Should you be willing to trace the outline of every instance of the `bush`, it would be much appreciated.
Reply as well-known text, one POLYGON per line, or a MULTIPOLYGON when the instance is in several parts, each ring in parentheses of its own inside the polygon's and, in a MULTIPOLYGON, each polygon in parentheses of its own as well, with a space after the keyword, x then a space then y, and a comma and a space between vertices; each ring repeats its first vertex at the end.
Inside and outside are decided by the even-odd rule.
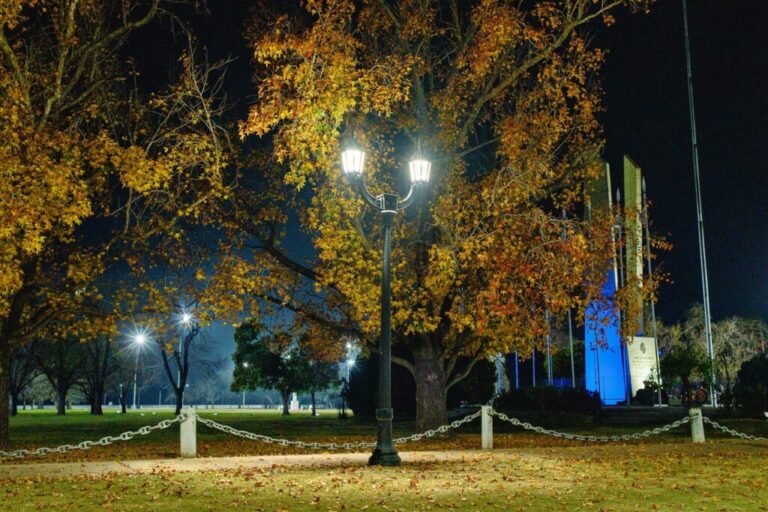
MULTIPOLYGON (((656 383, 648 381, 644 381, 644 388, 638 390, 632 401, 633 404, 644 406, 655 406, 658 402, 658 391, 659 387, 656 383)), ((669 403, 666 391, 662 390, 662 403, 667 404, 669 403)))
POLYGON ((503 411, 531 411, 547 413, 572 413, 598 415, 601 409, 601 401, 598 393, 591 392, 583 388, 526 387, 518 389, 512 389, 497 398, 495 404, 496 408, 503 411))
POLYGON ((735 403, 742 413, 749 416, 763 417, 765 411, 768 411, 768 355, 764 354, 760 354, 743 363, 737 375, 736 382, 733 393, 735 403))

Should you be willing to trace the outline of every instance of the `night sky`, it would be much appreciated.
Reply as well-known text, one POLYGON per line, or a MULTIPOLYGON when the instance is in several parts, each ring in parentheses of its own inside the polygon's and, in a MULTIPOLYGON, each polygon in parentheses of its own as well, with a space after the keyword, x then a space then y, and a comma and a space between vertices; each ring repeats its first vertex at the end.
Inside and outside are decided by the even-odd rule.
MULTIPOLYGON (((768 320, 768 293, 765 270, 768 259, 768 239, 765 235, 768 211, 764 195, 768 192, 768 126, 768 36, 768 3, 764 0, 688 0, 697 120, 712 312, 715 320, 734 314, 768 320)), ((666 322, 677 322, 690 304, 701 300, 701 291, 685 68, 681 0, 658 0, 649 15, 619 12, 614 27, 594 29, 594 44, 609 50, 602 79, 605 92, 603 122, 607 144, 605 158, 611 164, 614 187, 622 181, 622 154, 629 154, 642 168, 648 184, 653 232, 667 237, 674 247, 657 261, 675 282, 662 287, 657 313, 666 322)), ((227 88, 230 99, 236 102, 234 113, 242 118, 255 91, 250 77, 249 52, 241 33, 250 6, 257 2, 241 0, 208 0, 209 13, 188 16, 200 43, 208 47, 212 60, 230 55, 237 58, 228 71, 227 88)), ((149 53, 157 57, 142 62, 144 76, 166 76, 174 50, 161 36, 141 38, 130 49, 143 57, 149 53)), ((230 333, 214 329, 227 338, 230 333)))
MULTIPOLYGON (((768 40, 768 3, 763 0, 688 0, 689 23, 698 136, 712 314, 714 320, 735 314, 768 320, 768 296, 766 266, 768 262, 768 204, 764 195, 768 192, 768 40)), ((607 142, 606 159, 611 163, 613 186, 621 180, 621 155, 627 153, 642 167, 647 180, 654 233, 666 235, 675 247, 659 259, 675 283, 662 287, 657 312, 663 320, 677 321, 691 302, 702 301, 686 82, 681 0, 659 0, 650 15, 621 15, 614 27, 600 32, 595 43, 610 49, 603 77, 606 110, 603 120, 607 142)))

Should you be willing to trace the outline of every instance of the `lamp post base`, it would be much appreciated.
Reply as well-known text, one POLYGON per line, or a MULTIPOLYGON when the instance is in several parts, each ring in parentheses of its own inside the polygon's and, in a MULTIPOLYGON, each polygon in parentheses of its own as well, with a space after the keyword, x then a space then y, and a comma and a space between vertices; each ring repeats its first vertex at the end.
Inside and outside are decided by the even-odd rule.
POLYGON ((401 466, 401 460, 395 448, 390 449, 392 450, 383 450, 376 447, 373 452, 368 461, 368 465, 393 466, 401 466))
POLYGON ((394 466, 398 466, 402 463, 393 443, 393 410, 390 408, 379 408, 375 411, 378 422, 378 426, 377 445, 368 461, 368 465, 394 466))

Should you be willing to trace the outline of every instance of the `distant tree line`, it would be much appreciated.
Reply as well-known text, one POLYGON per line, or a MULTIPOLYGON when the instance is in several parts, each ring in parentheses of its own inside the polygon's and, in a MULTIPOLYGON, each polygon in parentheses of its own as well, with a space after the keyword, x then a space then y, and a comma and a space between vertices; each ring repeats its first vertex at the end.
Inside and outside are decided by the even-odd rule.
MULTIPOLYGON (((720 401, 726 408, 740 407, 746 414, 752 412, 746 404, 761 396, 768 396, 768 385, 747 384, 752 378, 750 368, 759 375, 760 361, 765 360, 768 343, 768 326, 763 321, 735 316, 723 319, 712 324, 714 355, 711 368, 704 339, 704 315, 702 306, 697 304, 688 310, 683 321, 672 325, 665 325, 659 321, 657 328, 659 348, 661 355, 661 377, 666 392, 679 397, 683 404, 692 404, 707 400, 713 388, 719 393, 720 401), (715 381, 710 383, 712 373, 715 381)), ((768 379, 768 367, 764 367, 764 378, 768 379)), ((768 410, 768 406, 763 406, 759 413, 768 410)))

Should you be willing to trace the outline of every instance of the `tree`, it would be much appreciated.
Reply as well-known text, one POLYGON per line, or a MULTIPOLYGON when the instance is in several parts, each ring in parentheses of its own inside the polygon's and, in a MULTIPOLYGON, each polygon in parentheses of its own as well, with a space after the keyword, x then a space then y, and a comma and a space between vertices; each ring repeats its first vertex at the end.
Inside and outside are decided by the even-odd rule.
POLYGON ((66 338, 45 340, 41 342, 40 350, 36 354, 37 364, 56 392, 57 415, 66 415, 67 394, 80 382, 83 377, 83 366, 87 357, 83 346, 78 339, 68 335, 66 338))
POLYGON ((734 397, 738 406, 743 413, 762 418, 768 411, 768 355, 761 353, 744 362, 738 372, 734 393, 734 397))
MULTIPOLYGON (((5 141, 0 151, 0 174, 5 185, 0 191, 0 211, 5 212, 0 235, 0 397, 8 392, 8 360, 11 347, 34 335, 62 314, 80 314, 83 301, 101 297, 91 282, 112 263, 121 270, 136 263, 132 256, 139 251, 165 247, 157 240, 180 240, 188 226, 210 220, 211 203, 225 197, 233 184, 226 176, 228 136, 216 121, 223 105, 216 93, 221 83, 211 72, 217 65, 198 61, 191 38, 187 50, 180 51, 178 80, 157 86, 157 82, 143 83, 131 59, 122 51, 132 34, 158 18, 174 18, 168 7, 182 2, 170 0, 18 0, 0 8, 0 137, 5 141), (87 227, 98 218, 103 229, 95 233, 87 227)), ((7 404, 0 399, 0 444, 9 445, 7 404)))
POLYGON ((271 333, 257 323, 251 322, 239 325, 235 334, 236 348, 233 358, 235 365, 231 387, 232 391, 252 390, 261 387, 279 390, 282 399, 284 416, 289 414, 289 399, 292 392, 300 392, 310 389, 313 378, 310 365, 294 342, 290 334, 283 332, 271 333))
MULTIPOLYGON (((722 402, 730 407, 732 400, 736 374, 744 362, 764 351, 766 335, 768 331, 768 326, 762 321, 735 316, 717 321, 712 323, 714 358, 713 363, 716 385, 723 391, 722 402)), ((707 360, 704 333, 704 313, 702 304, 694 304, 686 311, 683 323, 667 327, 660 323, 659 328, 660 347, 663 352, 667 352, 682 342, 692 350, 704 353, 707 360)))
POLYGON ((21 345, 15 346, 11 353, 10 370, 10 380, 11 415, 17 415, 19 401, 24 391, 40 373, 35 359, 37 350, 39 345, 38 341, 33 340, 21 345))
POLYGON ((766 326, 763 322, 736 317, 735 316, 713 323, 713 342, 715 349, 715 369, 718 380, 722 385, 723 395, 721 399, 727 406, 731 406, 733 394, 733 388, 736 378, 736 374, 745 362, 763 351, 762 346, 766 331, 766 326))
POLYGON ((56 399, 56 394, 47 378, 43 374, 38 374, 24 391, 24 400, 29 400, 32 406, 37 405, 40 409, 48 402, 55 403, 56 399))
POLYGON ((312 415, 317 416, 316 405, 316 394, 329 388, 333 383, 338 381, 338 365, 320 360, 308 358, 302 353, 298 356, 306 359, 308 375, 307 389, 310 394, 312 415))
POLYGON ((118 362, 115 356, 114 338, 108 334, 103 334, 84 344, 85 356, 83 362, 83 372, 79 388, 90 404, 90 414, 95 415, 103 415, 103 410, 102 406, 107 386, 111 378, 118 368, 118 362))
POLYGON ((131 388, 134 376, 134 359, 126 350, 122 350, 115 353, 116 361, 116 369, 110 382, 110 388, 118 397, 121 413, 126 415, 127 411, 128 394, 131 388))
MULTIPOLYGON (((420 430, 446 423, 446 392, 469 374, 475 363, 496 352, 530 353, 547 332, 546 311, 557 321, 571 308, 582 312, 599 293, 613 249, 609 235, 612 218, 581 222, 582 182, 597 175, 599 167, 599 94, 595 79, 604 53, 588 47, 587 28, 601 19, 610 24, 612 10, 622 5, 645 6, 646 2, 591 0, 523 2, 492 0, 466 2, 417 0, 351 1, 310 0, 301 9, 279 2, 270 18, 260 11, 246 29, 255 51, 257 99, 240 127, 241 136, 262 136, 265 148, 258 158, 263 177, 259 199, 249 189, 236 196, 230 239, 253 251, 245 260, 230 263, 231 281, 265 302, 299 313, 301 319, 357 336, 375 352, 379 326, 380 232, 378 220, 339 178, 340 139, 355 138, 366 150, 367 180, 376 193, 397 188, 401 181, 398 169, 420 142, 435 164, 427 198, 396 222, 393 251, 393 340, 407 356, 392 359, 415 378, 417 403, 416 427, 420 430), (318 258, 294 259, 285 248, 283 227, 294 209, 314 242, 318 258), (294 191, 311 186, 311 199, 294 191)), ((629 318, 628 333, 637 321, 629 318)), ((650 295, 653 285, 642 287, 650 295)))

